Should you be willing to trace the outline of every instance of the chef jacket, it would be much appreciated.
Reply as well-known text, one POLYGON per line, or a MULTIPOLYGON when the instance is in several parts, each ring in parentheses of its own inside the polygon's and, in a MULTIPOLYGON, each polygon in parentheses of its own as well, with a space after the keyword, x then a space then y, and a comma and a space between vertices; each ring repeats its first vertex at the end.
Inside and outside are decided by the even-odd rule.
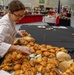
POLYGON ((9 15, 9 13, 7 14, 0 19, 0 57, 3 57, 7 52, 11 45, 12 44, 13 44, 15 38, 16 32, 15 28, 15 24, 12 20, 9 15))

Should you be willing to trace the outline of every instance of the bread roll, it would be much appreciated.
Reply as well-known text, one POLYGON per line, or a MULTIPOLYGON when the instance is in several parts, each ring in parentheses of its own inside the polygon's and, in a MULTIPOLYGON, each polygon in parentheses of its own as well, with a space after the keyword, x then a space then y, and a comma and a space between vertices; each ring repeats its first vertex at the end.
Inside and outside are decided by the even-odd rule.
POLYGON ((60 61, 64 61, 72 59, 71 58, 71 56, 70 55, 66 53, 61 51, 62 52, 58 52, 56 55, 56 58, 60 61))
POLYGON ((64 61, 59 64, 58 68, 63 72, 64 72, 70 67, 73 62, 73 60, 68 60, 70 61, 64 61))

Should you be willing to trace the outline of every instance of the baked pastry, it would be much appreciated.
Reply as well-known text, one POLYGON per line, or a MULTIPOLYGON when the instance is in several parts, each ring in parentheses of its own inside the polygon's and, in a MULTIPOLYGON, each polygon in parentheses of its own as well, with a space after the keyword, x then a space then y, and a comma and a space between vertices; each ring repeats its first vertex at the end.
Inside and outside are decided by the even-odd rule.
POLYGON ((46 65, 47 67, 47 62, 45 61, 40 62, 41 65, 45 67, 46 65))
POLYGON ((59 63, 58 60, 54 59, 56 58, 52 58, 50 59, 49 59, 47 63, 49 64, 53 64, 54 66, 58 66, 59 63))
POLYGON ((71 58, 71 56, 70 55, 66 53, 61 51, 62 52, 58 52, 56 55, 57 60, 61 61, 70 60, 71 58))
POLYGON ((37 65, 39 66, 36 66, 37 71, 40 72, 42 71, 43 67, 42 65, 37 65))
POLYGON ((51 58, 55 57, 55 53, 49 53, 49 56, 47 57, 51 58))
POLYGON ((47 51, 47 49, 42 47, 41 46, 41 50, 42 52, 47 51))
POLYGON ((21 69, 21 65, 19 64, 17 64, 14 66, 14 70, 20 70, 21 69))
POLYGON ((31 53, 35 53, 35 50, 33 49, 30 50, 31 53))
POLYGON ((33 67, 31 67, 32 72, 33 70, 34 75, 38 74, 37 73, 37 69, 33 67))
POLYGON ((62 75, 74 75, 74 68, 72 68, 72 65, 71 67, 61 74, 62 75))
POLYGON ((38 50, 36 52, 37 56, 38 54, 42 54, 42 51, 38 50))
POLYGON ((60 71, 64 72, 70 67, 73 62, 73 60, 68 60, 70 61, 64 61, 59 64, 58 67, 60 70, 60 71))
POLYGON ((35 67, 36 63, 34 60, 30 60, 29 62, 32 67, 35 67))
POLYGON ((44 51, 46 52, 43 52, 44 57, 45 56, 49 56, 50 53, 48 51, 44 51))
POLYGON ((14 73, 14 75, 24 75, 24 71, 22 70, 16 70, 14 73))
POLYGON ((42 61, 42 58, 40 57, 36 59, 36 62, 39 63, 42 61))
POLYGON ((47 62, 48 61, 48 57, 42 57, 42 61, 46 61, 47 62))

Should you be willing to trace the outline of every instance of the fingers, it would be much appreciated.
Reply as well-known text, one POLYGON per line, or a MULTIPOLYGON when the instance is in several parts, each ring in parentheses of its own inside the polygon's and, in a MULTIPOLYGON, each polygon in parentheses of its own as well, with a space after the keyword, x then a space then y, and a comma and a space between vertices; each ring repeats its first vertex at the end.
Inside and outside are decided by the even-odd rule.
POLYGON ((22 36, 24 36, 26 31, 24 30, 20 30, 16 32, 22 36))
POLYGON ((30 54, 30 51, 31 49, 25 46, 18 46, 18 50, 19 50, 24 53, 30 54))
POLYGON ((25 53, 30 54, 30 51, 26 51, 25 53))
POLYGON ((30 51, 31 49, 27 47, 26 51, 28 55, 29 53, 30 55, 30 51))
POLYGON ((25 31, 20 32, 22 33, 22 36, 27 36, 29 34, 25 31))

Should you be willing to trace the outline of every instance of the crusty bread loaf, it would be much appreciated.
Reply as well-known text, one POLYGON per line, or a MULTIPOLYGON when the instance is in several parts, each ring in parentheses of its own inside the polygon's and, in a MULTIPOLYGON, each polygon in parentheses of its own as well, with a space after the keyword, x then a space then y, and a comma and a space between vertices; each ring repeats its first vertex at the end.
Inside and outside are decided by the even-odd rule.
POLYGON ((64 72, 70 67, 73 62, 73 60, 68 60, 70 61, 64 61, 59 64, 58 67, 60 70, 60 71, 64 72))
POLYGON ((56 58, 60 61, 66 61, 71 59, 71 56, 68 54, 64 52, 61 51, 56 54, 56 58))

